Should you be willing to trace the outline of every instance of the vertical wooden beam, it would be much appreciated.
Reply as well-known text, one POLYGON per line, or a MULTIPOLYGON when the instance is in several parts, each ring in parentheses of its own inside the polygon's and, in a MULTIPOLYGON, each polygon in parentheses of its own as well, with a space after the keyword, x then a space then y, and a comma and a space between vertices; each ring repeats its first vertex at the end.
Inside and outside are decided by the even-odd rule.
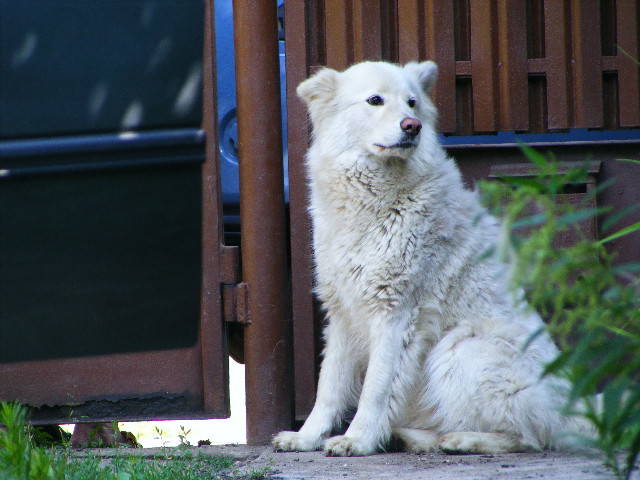
POLYGON ((571 15, 573 58, 573 83, 575 99, 574 112, 574 126, 578 128, 595 128, 603 126, 603 93, 601 63, 600 7, 599 0, 571 0, 571 15))
POLYGON ((492 132, 497 130, 497 118, 498 104, 497 100, 496 51, 493 37, 495 26, 495 3, 491 0, 470 0, 471 36, 471 60, 474 120, 474 131, 479 132, 492 132))
POLYGON ((498 49, 499 53, 498 72, 500 106, 499 113, 499 129, 504 130, 524 131, 529 129, 528 73, 527 53, 526 0, 498 0, 497 12, 498 24, 498 49))
POLYGON ((354 61, 353 40, 353 0, 325 0, 325 34, 326 60, 327 66, 338 70, 342 70, 348 67, 354 61))
POLYGON ((571 89, 571 77, 568 70, 571 39, 570 32, 568 28, 569 16, 568 0, 544 0, 545 48, 547 63, 546 77, 547 81, 547 101, 548 123, 547 127, 551 130, 569 128, 572 116, 571 89))
POLYGON ((314 319, 312 242, 311 235, 311 222, 308 214, 309 194, 306 178, 305 157, 309 139, 308 134, 306 108, 295 92, 297 87, 307 76, 309 66, 314 60, 307 46, 313 41, 313 31, 308 30, 306 19, 310 12, 306 2, 298 1, 285 2, 285 13, 287 21, 286 36, 287 98, 289 197, 289 204, 292 306, 294 395, 294 413, 296 419, 304 419, 310 412, 313 406, 316 383, 316 363, 315 338, 320 332, 316 332, 314 319))
POLYGON ((437 0, 427 0, 425 15, 427 58, 434 60, 438 65, 438 78, 433 95, 439 112, 438 127, 439 131, 452 134, 456 129, 456 84, 455 61, 454 32, 454 11, 452 2, 444 2, 437 0))
POLYGON ((425 56, 424 46, 423 9, 423 0, 398 0, 398 54, 400 63, 405 63, 411 61, 417 61, 425 56))
POLYGON ((380 1, 354 0, 353 7, 353 42, 354 56, 353 61, 358 62, 366 60, 382 60, 382 16, 380 1))
POLYGON ((617 45, 627 53, 617 52, 618 77, 619 123, 621 127, 635 127, 640 126, 640 67, 637 62, 640 58, 640 48, 639 27, 638 23, 640 19, 639 5, 636 0, 618 0, 616 4, 617 14, 617 45))

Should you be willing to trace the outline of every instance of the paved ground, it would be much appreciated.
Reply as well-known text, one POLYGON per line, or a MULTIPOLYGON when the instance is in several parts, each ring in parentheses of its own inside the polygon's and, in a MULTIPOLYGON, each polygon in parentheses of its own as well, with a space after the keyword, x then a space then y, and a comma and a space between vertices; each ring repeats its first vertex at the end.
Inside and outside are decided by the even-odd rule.
MULTIPOLYGON (((255 471, 269 466, 271 473, 268 478, 275 480, 338 480, 343 479, 372 480, 376 479, 415 480, 425 479, 436 480, 478 480, 501 479, 517 480, 532 479, 557 479, 580 480, 613 479, 614 477, 602 467, 599 459, 582 456, 553 453, 489 455, 472 455, 458 456, 439 454, 418 455, 402 453, 390 453, 364 457, 352 457, 348 458, 326 457, 321 452, 303 453, 274 453, 270 447, 251 447, 239 445, 235 446, 216 446, 193 448, 192 452, 210 455, 225 455, 237 458, 239 467, 245 471, 255 471)), ((130 453, 141 455, 151 455, 167 452, 162 449, 105 449, 98 452, 107 457, 117 454, 130 453)), ((640 480, 640 474, 636 471, 633 480, 640 480)), ((83 451, 94 455, 97 450, 83 451)))

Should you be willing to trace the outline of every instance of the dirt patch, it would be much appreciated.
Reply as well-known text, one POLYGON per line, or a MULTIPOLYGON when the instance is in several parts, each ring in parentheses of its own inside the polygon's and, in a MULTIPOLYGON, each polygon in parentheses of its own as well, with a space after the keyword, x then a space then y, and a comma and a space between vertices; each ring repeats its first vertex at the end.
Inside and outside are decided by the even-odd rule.
POLYGON ((391 479, 395 480, 436 479, 450 480, 467 479, 508 479, 512 480, 545 478, 551 479, 591 480, 614 477, 605 470, 598 459, 581 456, 572 456, 547 453, 534 454, 480 455, 457 456, 438 454, 417 455, 404 453, 392 453, 363 457, 344 458, 326 457, 321 452, 307 453, 274 453, 267 450, 255 460, 248 462, 255 467, 259 465, 271 465, 274 471, 272 478, 285 480, 311 479, 318 480, 355 479, 391 479))
MULTIPOLYGON (((188 451, 195 455, 228 456, 235 458, 238 470, 246 473, 270 471, 266 477, 272 480, 371 480, 375 479, 406 480, 428 479, 433 480, 474 480, 507 479, 511 480, 540 479, 598 480, 615 478, 612 474, 603 468, 599 458, 586 456, 551 452, 519 454, 483 455, 464 455, 389 453, 363 457, 326 457, 320 452, 276 453, 269 447, 251 447, 244 445, 231 446, 207 446, 187 449, 112 449, 92 450, 91 453, 107 457, 124 454, 151 456, 166 454, 170 450, 176 456, 188 451)), ((640 474, 636 471, 631 479, 640 480, 640 474)))

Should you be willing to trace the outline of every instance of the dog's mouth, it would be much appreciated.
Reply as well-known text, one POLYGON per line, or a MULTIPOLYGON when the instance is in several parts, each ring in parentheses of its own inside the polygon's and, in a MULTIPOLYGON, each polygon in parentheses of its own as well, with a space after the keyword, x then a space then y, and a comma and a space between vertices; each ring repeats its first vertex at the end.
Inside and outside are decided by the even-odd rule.
POLYGON ((390 145, 384 145, 376 143, 374 145, 379 148, 383 150, 392 149, 408 149, 416 147, 417 143, 413 142, 406 141, 404 142, 400 142, 390 145))

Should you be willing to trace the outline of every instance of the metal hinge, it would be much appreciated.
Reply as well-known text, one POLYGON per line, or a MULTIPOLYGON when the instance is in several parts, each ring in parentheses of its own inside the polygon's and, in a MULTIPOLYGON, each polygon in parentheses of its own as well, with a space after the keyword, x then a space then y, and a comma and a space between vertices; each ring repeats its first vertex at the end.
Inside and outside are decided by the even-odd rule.
POLYGON ((240 262, 239 247, 233 246, 223 246, 221 249, 221 290, 223 310, 223 318, 225 322, 230 322, 244 324, 251 324, 248 305, 248 297, 249 293, 248 284, 240 281, 241 274, 240 269, 240 262))

